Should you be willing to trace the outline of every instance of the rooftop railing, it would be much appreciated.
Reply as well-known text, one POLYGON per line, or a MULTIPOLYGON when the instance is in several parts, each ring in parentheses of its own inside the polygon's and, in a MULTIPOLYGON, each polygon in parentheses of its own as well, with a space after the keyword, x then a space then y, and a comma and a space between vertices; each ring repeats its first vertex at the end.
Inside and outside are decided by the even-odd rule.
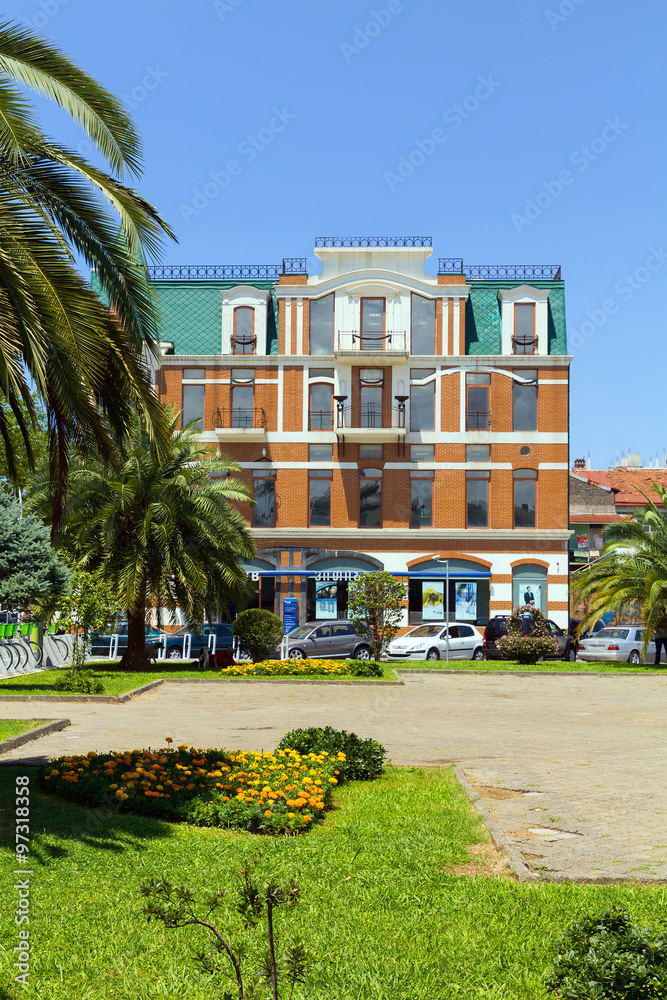
POLYGON ((561 265, 531 265, 527 264, 509 265, 464 265, 462 258, 439 258, 438 273, 443 274, 460 274, 471 280, 480 279, 536 279, 561 280, 561 265))
POLYGON ((278 281, 281 274, 307 274, 307 258, 284 258, 281 264, 238 264, 216 265, 210 264, 188 265, 153 265, 146 267, 150 280, 204 280, 208 279, 229 280, 239 279, 244 280, 256 279, 278 281))
POLYGON ((420 236, 322 236, 315 239, 315 247, 330 248, 338 247, 343 248, 364 248, 368 247, 393 248, 432 247, 432 237, 420 236))

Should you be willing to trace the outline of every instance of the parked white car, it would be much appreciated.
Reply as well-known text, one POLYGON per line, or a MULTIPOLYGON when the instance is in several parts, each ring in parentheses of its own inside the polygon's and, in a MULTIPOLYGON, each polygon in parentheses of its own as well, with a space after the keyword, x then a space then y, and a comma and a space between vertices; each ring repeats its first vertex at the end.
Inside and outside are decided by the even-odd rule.
POLYGON ((467 623, 454 623, 448 626, 441 624, 423 624, 416 627, 401 637, 392 641, 387 648, 386 655, 391 659, 416 659, 433 660, 446 659, 448 643, 450 659, 471 659, 480 660, 484 659, 483 646, 483 635, 473 626, 467 623))
POLYGON ((645 660, 643 649, 644 629, 636 626, 616 626, 601 629, 590 637, 579 641, 577 652, 578 659, 585 661, 608 661, 637 663, 644 662, 654 663, 656 646, 652 640, 648 646, 645 660))

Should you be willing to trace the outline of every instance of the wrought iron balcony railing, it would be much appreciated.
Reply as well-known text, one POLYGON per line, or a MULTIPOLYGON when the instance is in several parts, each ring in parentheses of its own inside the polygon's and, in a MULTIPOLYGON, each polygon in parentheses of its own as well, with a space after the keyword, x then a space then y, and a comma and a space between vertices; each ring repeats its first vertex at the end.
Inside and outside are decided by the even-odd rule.
POLYGON ((364 404, 356 411, 351 407, 338 407, 336 414, 336 426, 338 430, 355 428, 368 429, 404 429, 406 425, 406 414, 405 407, 385 408, 380 404, 364 404))
POLYGON ((239 355, 255 354, 255 346, 257 342, 257 338, 253 336, 251 337, 231 336, 232 353, 239 355))
POLYGON ((213 427, 217 429, 239 429, 260 428, 267 429, 267 419, 265 410, 260 408, 231 407, 233 408, 217 408, 212 417, 213 427))
POLYGON ((309 430, 322 430, 329 431, 333 430, 333 413, 331 409, 325 410, 309 410, 309 430))
POLYGON ((561 265, 464 265, 462 258, 438 258, 438 274, 460 274, 471 280, 478 279, 538 279, 561 280, 561 265))
POLYGON ((379 352, 386 351, 407 352, 407 336, 406 331, 388 331, 384 333, 368 333, 357 331, 338 331, 337 338, 337 351, 350 351, 354 350, 379 352))
POLYGON ((348 247, 353 248, 376 247, 406 248, 419 247, 432 247, 432 237, 418 236, 404 237, 394 236, 322 236, 315 239, 315 247, 348 247))
POLYGON ((466 427, 468 431, 477 430, 490 430, 490 411, 476 411, 472 410, 467 412, 466 419, 466 427))
POLYGON ((513 337, 512 340, 515 355, 531 355, 535 353, 536 346, 538 342, 537 338, 513 337))

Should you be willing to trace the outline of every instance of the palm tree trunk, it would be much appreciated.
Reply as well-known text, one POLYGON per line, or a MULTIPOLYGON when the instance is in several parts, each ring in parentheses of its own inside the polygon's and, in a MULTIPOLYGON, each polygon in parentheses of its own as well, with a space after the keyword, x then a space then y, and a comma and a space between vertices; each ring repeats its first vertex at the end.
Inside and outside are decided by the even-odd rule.
POLYGON ((120 661, 120 667, 129 670, 143 671, 150 669, 150 662, 145 650, 145 607, 143 604, 132 611, 128 611, 128 642, 127 649, 120 661))

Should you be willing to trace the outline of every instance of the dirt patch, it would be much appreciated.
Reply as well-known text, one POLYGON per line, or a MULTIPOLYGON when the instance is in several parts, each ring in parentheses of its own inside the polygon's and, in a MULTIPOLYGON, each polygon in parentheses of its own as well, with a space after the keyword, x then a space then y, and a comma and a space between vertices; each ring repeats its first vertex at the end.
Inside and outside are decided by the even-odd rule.
POLYGON ((469 845, 467 849, 472 861, 463 863, 447 865, 447 871, 455 875, 471 877, 479 876, 486 877, 500 877, 515 880, 515 876, 504 853, 498 850, 492 842, 469 845))
POLYGON ((522 791, 493 786, 474 785, 472 786, 481 798, 489 800, 503 800, 520 797, 524 794, 522 791))

